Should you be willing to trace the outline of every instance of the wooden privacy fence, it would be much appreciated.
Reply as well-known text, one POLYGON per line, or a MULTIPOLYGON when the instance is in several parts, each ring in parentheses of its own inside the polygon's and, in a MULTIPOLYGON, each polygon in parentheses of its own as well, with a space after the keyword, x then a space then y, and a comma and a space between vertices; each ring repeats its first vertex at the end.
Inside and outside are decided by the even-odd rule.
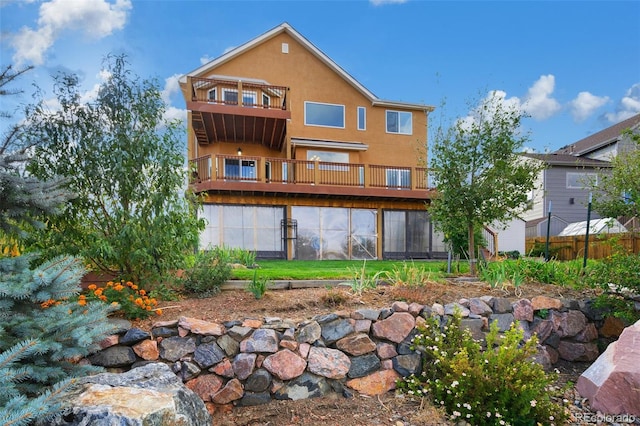
MULTIPOLYGON (((613 247, 617 246, 624 247, 628 253, 640 254, 640 233, 621 233, 617 234, 594 234, 589 235, 589 242, 588 259, 601 259, 610 256, 613 252, 613 247)), ((559 260, 569 260, 580 259, 584 257, 585 241, 586 235, 579 235, 575 236, 554 236, 549 238, 549 255, 559 260)), ((527 254, 535 249, 544 251, 546 242, 546 237, 536 237, 534 238, 526 238, 525 243, 525 249, 527 254)))

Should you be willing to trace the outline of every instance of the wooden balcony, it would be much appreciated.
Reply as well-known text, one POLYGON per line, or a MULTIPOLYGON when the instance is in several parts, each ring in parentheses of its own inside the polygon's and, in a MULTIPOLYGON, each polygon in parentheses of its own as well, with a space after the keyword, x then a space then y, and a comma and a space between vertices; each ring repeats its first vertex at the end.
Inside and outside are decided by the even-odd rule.
POLYGON ((292 118, 287 103, 288 87, 268 85, 236 80, 211 79, 192 77, 187 77, 187 90, 191 91, 190 100, 187 101, 187 108, 191 113, 191 125, 199 144, 210 144, 218 142, 251 143, 260 144, 280 152, 285 140, 287 118, 292 118))
POLYGON ((395 167, 391 166, 299 160, 289 160, 281 158, 253 157, 245 156, 209 155, 190 160, 191 179, 190 184, 196 192, 223 193, 244 193, 318 197, 337 196, 349 198, 380 198, 404 200, 427 200, 433 197, 435 190, 430 184, 428 170, 423 167, 395 167))

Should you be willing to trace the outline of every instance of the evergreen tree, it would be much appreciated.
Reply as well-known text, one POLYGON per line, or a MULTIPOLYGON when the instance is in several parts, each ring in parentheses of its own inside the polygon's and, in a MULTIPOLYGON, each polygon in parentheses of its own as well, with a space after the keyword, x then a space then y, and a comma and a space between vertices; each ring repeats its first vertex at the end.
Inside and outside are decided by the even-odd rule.
MULTIPOLYGON (((88 354, 93 344, 107 336, 112 330, 105 319, 112 308, 102 303, 83 306, 68 300, 80 292, 80 279, 85 271, 80 259, 62 256, 32 268, 36 254, 14 256, 3 251, 0 255, 0 380, 2 387, 0 394, 0 425, 27 425, 36 419, 46 419, 56 414, 60 407, 62 391, 73 384, 73 378, 94 371, 95 367, 78 365, 77 361, 88 354)), ((0 242, 6 245, 17 244, 29 229, 41 226, 36 217, 53 215, 62 203, 71 197, 61 186, 58 178, 43 182, 25 174, 24 163, 29 160, 29 151, 37 142, 21 142, 16 136, 20 129, 11 125, 0 143, 0 242)), ((0 75, 0 95, 14 94, 5 87, 25 70, 14 71, 8 66, 0 75)))

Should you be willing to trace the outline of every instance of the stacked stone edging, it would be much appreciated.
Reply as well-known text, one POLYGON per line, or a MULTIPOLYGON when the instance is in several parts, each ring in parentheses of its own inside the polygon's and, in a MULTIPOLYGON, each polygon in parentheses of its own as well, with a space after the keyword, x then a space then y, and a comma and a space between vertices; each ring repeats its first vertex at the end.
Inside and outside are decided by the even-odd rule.
POLYGON ((351 312, 341 311, 315 317, 296 324, 291 320, 272 317, 231 321, 220 324, 184 317, 178 320, 154 323, 151 334, 137 328, 123 327, 121 334, 112 336, 101 343, 101 350, 89 357, 89 362, 117 371, 124 371, 152 362, 163 362, 214 411, 217 406, 229 404, 244 406, 264 404, 274 399, 302 399, 337 392, 347 397, 354 391, 369 395, 378 395, 394 389, 397 379, 421 372, 421 355, 410 348, 417 325, 423 324, 426 318, 436 315, 443 321, 457 310, 463 315, 461 325, 468 328, 476 339, 484 338, 491 322, 496 322, 501 331, 506 331, 514 321, 524 330, 526 339, 536 332, 541 346, 537 359, 548 369, 560 359, 568 361, 594 361, 599 355, 599 348, 615 338, 623 328, 619 323, 593 308, 590 301, 563 300, 541 296, 512 302, 508 299, 485 296, 480 298, 462 299, 455 303, 426 306, 415 303, 394 302, 391 307, 382 309, 362 309, 351 312))

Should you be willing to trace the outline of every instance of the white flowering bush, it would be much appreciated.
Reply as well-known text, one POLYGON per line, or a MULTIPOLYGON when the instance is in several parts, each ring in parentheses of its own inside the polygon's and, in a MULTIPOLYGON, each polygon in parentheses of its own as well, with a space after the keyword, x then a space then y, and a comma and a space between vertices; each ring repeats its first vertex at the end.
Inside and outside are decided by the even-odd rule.
POLYGON ((497 324, 493 323, 486 337, 487 350, 483 350, 481 342, 475 341, 468 330, 460 327, 460 316, 455 314, 447 324, 441 325, 437 317, 430 318, 425 325, 418 328, 419 333, 413 338, 413 349, 421 352, 423 356, 423 371, 420 376, 413 375, 400 381, 397 388, 410 395, 431 398, 434 404, 444 408, 453 421, 463 420, 474 425, 560 425, 565 423, 567 413, 562 401, 563 390, 553 385, 558 376, 554 373, 547 374, 539 363, 532 361, 532 357, 536 352, 537 340, 535 336, 523 343, 523 331, 515 325, 503 335, 499 335, 497 324))

